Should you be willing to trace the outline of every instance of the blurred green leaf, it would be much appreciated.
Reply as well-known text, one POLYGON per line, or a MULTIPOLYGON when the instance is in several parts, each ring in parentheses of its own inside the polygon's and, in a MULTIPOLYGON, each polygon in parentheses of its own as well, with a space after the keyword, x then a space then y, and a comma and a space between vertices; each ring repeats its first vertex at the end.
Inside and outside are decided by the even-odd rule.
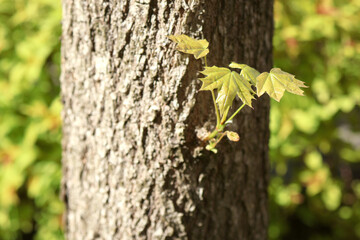
POLYGON ((336 209, 340 206, 341 200, 341 190, 339 186, 334 183, 330 181, 326 186, 323 192, 322 193, 322 199, 324 203, 326 208, 331 211, 336 209))
POLYGON ((271 240, 288 239, 308 239, 341 240, 356 239, 360 237, 360 195, 357 190, 357 182, 360 177, 359 153, 360 145, 359 137, 360 101, 360 46, 359 42, 360 36, 360 1, 323 0, 319 1, 296 1, 276 0, 275 5, 275 14, 274 57, 275 65, 288 70, 306 81, 310 88, 305 90, 306 98, 297 99, 296 96, 284 95, 280 104, 272 104, 270 125, 271 129, 270 153, 274 175, 283 177, 283 181, 272 180, 272 189, 284 189, 293 184, 301 184, 304 199, 303 203, 286 205, 278 203, 277 191, 270 191, 271 213, 271 225, 281 226, 275 237, 269 236, 271 240))
POLYGON ((60 140, 61 136, 61 125, 60 116, 61 104, 59 100, 59 76, 61 20, 61 1, 37 0, 32 1, 22 0, 13 1, 9 0, 0 0, 0 145, 0 240, 24 239, 31 235, 36 239, 63 239, 62 228, 60 218, 62 213, 63 205, 58 197, 61 174, 60 160, 61 156, 60 140))

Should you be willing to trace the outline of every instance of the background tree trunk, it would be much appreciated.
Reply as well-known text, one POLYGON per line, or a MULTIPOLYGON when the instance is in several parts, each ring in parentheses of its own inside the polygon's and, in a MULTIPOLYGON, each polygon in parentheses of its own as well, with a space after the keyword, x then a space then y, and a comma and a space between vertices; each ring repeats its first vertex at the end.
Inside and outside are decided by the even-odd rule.
POLYGON ((206 38, 210 43, 210 53, 208 59, 210 65, 226 66, 232 61, 249 64, 261 71, 269 70, 272 65, 273 0, 92 0, 63 0, 62 72, 63 126, 63 195, 67 208, 65 218, 67 239, 206 239, 237 240, 266 239, 268 219, 267 208, 268 159, 267 155, 269 100, 265 96, 254 102, 254 111, 247 107, 234 121, 232 129, 240 133, 241 141, 233 144, 224 139, 218 147, 219 151, 217 155, 200 148, 196 133, 204 124, 210 128, 216 122, 210 92, 198 92, 200 85, 197 71, 201 69, 201 62, 188 55, 178 53, 168 39, 166 35, 184 33, 197 38, 206 38))

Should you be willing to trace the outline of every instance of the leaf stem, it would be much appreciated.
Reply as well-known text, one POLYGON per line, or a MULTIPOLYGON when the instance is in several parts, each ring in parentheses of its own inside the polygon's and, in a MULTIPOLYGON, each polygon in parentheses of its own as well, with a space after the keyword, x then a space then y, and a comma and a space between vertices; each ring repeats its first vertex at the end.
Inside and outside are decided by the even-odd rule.
MULTIPOLYGON (((220 116, 218 108, 216 102, 215 93, 214 95, 214 90, 211 90, 212 97, 215 109, 217 120, 217 127, 220 123, 220 116)), ((204 58, 205 67, 208 67, 207 63, 207 59, 205 55, 204 58)))
POLYGON ((205 139, 202 140, 204 141, 208 141, 214 138, 215 137, 224 130, 225 125, 221 125, 220 123, 220 125, 216 127, 214 131, 209 134, 205 139))
POLYGON ((218 136, 216 140, 209 144, 208 143, 207 149, 210 150, 215 149, 216 146, 227 133, 227 131, 223 132, 219 137, 218 136))
POLYGON ((216 113, 217 121, 217 125, 216 125, 217 127, 220 123, 220 116, 218 108, 216 102, 215 95, 213 90, 211 90, 212 97, 216 113))
POLYGON ((245 103, 243 103, 231 117, 227 120, 226 121, 224 125, 226 125, 238 114, 245 105, 245 103))
POLYGON ((227 131, 223 132, 223 133, 216 141, 213 145, 213 147, 215 147, 227 133, 227 131))

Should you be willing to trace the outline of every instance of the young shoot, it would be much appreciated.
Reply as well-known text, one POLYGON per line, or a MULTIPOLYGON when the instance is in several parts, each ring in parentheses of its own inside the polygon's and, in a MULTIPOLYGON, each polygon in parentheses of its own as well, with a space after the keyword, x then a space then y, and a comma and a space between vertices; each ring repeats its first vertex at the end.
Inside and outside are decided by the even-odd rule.
POLYGON ((171 35, 167 37, 177 44, 177 50, 188 54, 192 54, 197 59, 204 59, 204 70, 199 72, 206 77, 199 78, 203 83, 200 91, 210 91, 212 95, 216 115, 217 123, 215 129, 205 137, 202 141, 207 142, 206 149, 215 153, 217 152, 216 146, 226 134, 230 141, 239 141, 240 137, 237 133, 229 131, 224 131, 225 127, 232 122, 231 121, 246 105, 252 108, 252 101, 255 95, 259 97, 266 92, 269 96, 279 102, 285 91, 299 95, 303 95, 303 91, 300 87, 308 87, 301 81, 296 79, 294 75, 285 72, 278 68, 274 68, 267 72, 260 73, 255 69, 245 64, 241 64, 233 62, 228 66, 231 68, 240 69, 241 72, 233 71, 226 67, 208 66, 206 56, 209 52, 209 43, 206 39, 197 40, 185 35, 171 35), (228 113, 236 96, 244 103, 228 118, 228 113), (215 97, 215 89, 217 93, 215 97))

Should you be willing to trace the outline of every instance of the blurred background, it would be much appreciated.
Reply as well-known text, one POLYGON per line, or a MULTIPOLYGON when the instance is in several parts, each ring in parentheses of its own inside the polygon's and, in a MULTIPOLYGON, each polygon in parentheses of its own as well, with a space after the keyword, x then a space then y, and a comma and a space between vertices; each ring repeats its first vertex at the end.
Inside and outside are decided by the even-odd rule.
MULTIPOLYGON (((272 177, 269 189, 270 197, 270 220, 269 240, 345 240, 360 239, 360 0, 275 0, 274 65, 292 73, 311 87, 306 90, 306 98, 286 93, 280 104, 272 102, 270 150, 272 177)), ((61 105, 59 97, 61 12, 61 0, 0 0, 0 240, 23 240, 28 239, 63 240, 61 216, 64 207, 58 197, 61 178, 61 121, 60 117, 61 105)))
POLYGON ((276 0, 275 8, 274 65, 296 75, 310 86, 306 91, 306 98, 286 93, 280 104, 272 102, 270 152, 272 168, 272 177, 270 185, 270 214, 271 220, 269 232, 270 239, 303 240, 345 240, 360 239, 360 40, 360 0, 320 0, 316 1, 286 0, 276 0))
POLYGON ((63 239, 61 227, 61 215, 63 211, 63 205, 59 199, 59 186, 61 178, 61 167, 60 163, 61 155, 61 121, 60 117, 61 105, 59 93, 60 51, 61 17, 61 9, 60 0, 0 0, 0 240, 35 239, 47 240, 58 239, 63 239))

